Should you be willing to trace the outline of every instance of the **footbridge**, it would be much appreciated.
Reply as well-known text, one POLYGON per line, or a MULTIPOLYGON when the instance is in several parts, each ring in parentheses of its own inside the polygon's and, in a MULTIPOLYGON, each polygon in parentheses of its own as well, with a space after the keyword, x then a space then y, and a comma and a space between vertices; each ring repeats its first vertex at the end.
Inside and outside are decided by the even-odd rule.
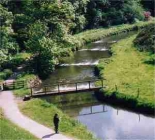
POLYGON ((85 81, 69 82, 60 82, 53 85, 46 85, 34 87, 31 87, 30 90, 31 90, 30 95, 32 98, 35 98, 43 96, 54 96, 68 94, 84 92, 89 91, 95 91, 100 89, 104 87, 103 83, 103 79, 94 79, 92 80, 85 81))

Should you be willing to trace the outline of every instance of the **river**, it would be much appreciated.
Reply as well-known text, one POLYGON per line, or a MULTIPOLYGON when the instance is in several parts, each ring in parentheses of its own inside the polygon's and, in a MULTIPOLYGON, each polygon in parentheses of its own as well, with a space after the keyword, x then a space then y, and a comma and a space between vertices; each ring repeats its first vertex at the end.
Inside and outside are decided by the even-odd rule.
MULTIPOLYGON (((102 140, 110 139, 112 140, 116 139, 123 140, 151 140, 155 139, 155 119, 149 116, 145 116, 141 114, 137 114, 133 112, 123 109, 108 105, 104 103, 99 102, 96 98, 94 92, 83 93, 66 95, 62 95, 55 97, 44 97, 47 101, 55 104, 70 116, 76 119, 82 123, 98 138, 102 140)), ((86 46, 82 49, 74 53, 73 57, 66 58, 58 67, 54 73, 47 79, 42 84, 53 84, 57 81, 62 82, 76 81, 83 80, 87 80, 96 78, 94 71, 94 66, 99 63, 99 59, 108 58, 111 56, 110 50, 111 44, 115 43, 121 39, 129 36, 135 32, 132 32, 128 34, 124 33, 120 35, 108 37, 102 40, 94 42, 86 46)), ((71 88, 69 87, 63 87, 66 88, 71 88)), ((83 84, 82 86, 87 86, 83 84)))

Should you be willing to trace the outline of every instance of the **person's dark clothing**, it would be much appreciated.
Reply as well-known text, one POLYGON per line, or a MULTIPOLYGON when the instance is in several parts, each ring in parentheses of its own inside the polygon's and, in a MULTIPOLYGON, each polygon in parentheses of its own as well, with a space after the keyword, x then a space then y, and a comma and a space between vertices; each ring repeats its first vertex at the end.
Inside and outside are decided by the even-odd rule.
POLYGON ((56 113, 53 119, 53 121, 55 128, 55 132, 58 133, 59 120, 59 118, 57 114, 56 113))

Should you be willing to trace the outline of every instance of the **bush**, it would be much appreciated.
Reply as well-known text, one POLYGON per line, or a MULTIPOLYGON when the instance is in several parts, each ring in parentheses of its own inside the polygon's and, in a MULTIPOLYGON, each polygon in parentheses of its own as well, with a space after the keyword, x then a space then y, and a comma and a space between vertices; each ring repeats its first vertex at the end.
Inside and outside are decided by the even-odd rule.
POLYGON ((155 38, 154 34, 155 30, 155 23, 153 23, 151 24, 144 29, 139 33, 134 41, 135 47, 136 47, 141 51, 148 51, 152 53, 154 53, 155 49, 154 42, 155 38))
POLYGON ((13 73, 10 69, 4 69, 3 72, 0 72, 0 79, 5 80, 10 77, 13 73))
POLYGON ((8 68, 13 70, 17 69, 15 68, 22 64, 28 59, 30 58, 31 54, 27 53, 21 53, 17 55, 16 55, 11 58, 11 60, 9 60, 2 64, 2 68, 4 69, 8 68))

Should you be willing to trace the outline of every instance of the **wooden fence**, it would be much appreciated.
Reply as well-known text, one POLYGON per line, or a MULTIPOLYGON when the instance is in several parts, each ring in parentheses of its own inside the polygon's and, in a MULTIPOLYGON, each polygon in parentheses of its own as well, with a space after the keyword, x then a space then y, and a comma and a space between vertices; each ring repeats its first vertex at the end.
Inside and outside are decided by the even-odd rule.
POLYGON ((23 80, 17 81, 19 80, 15 81, 5 82, 3 84, 3 90, 10 90, 24 88, 25 86, 25 81, 23 80))

